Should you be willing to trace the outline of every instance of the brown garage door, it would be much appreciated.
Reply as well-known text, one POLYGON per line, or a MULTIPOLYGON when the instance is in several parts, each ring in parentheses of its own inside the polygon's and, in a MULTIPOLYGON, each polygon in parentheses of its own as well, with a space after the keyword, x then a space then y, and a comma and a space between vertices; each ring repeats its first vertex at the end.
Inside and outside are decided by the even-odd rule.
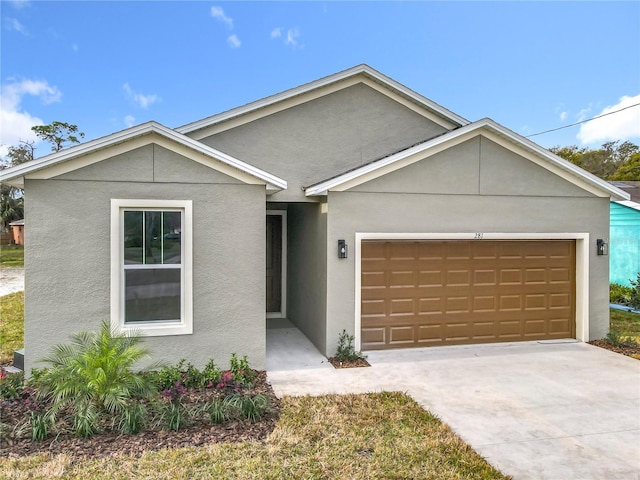
POLYGON ((575 337, 575 244, 574 240, 550 241, 376 241, 362 241, 361 252, 361 322, 363 350, 458 344, 551 339, 575 337))

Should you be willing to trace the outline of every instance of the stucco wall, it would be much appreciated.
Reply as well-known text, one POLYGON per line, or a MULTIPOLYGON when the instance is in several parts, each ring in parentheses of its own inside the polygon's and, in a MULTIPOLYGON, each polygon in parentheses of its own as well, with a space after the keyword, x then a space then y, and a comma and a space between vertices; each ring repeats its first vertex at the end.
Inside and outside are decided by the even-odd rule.
POLYGON ((326 213, 322 212, 322 205, 318 204, 292 203, 288 207, 288 317, 314 344, 321 351, 325 351, 326 317, 327 264, 326 237, 326 213))
MULTIPOLYGON (((70 334, 83 330, 95 329, 110 316, 110 202, 111 198, 193 200, 193 334, 163 337, 147 337, 146 342, 158 359, 172 363, 184 358, 201 367, 211 357, 225 369, 232 351, 241 356, 246 354, 254 368, 263 368, 265 364, 265 227, 265 186, 237 184, 232 178, 228 184, 178 183, 181 178, 195 179, 201 166, 185 160, 169 168, 165 163, 155 161, 155 176, 163 179, 163 183, 113 181, 61 180, 26 180, 26 213, 30 222, 25 259, 26 277, 26 309, 25 314, 26 370, 39 365, 34 362, 45 356, 52 345, 67 342, 70 334)), ((106 159, 100 166, 105 177, 115 175, 121 166, 106 159)), ((144 155, 140 162, 152 167, 154 162, 144 162, 144 155)))
POLYGON ((287 180, 289 189, 272 195, 271 201, 316 201, 305 196, 301 188, 314 184, 442 133, 445 129, 367 86, 359 84, 261 119, 201 140, 202 142, 287 180))
POLYGON ((596 255, 595 238, 609 238, 609 200, 586 192, 494 144, 478 153, 481 144, 488 146, 485 139, 471 141, 378 179, 345 192, 330 192, 328 196, 327 249, 331 253, 338 239, 345 238, 350 247, 349 259, 341 260, 334 255, 327 255, 327 354, 331 354, 341 329, 355 332, 355 232, 412 233, 472 233, 476 232, 553 233, 589 233, 589 327, 591 339, 602 338, 608 330, 608 291, 609 257, 596 255), (525 192, 541 192, 522 195, 519 189, 504 185, 508 180, 522 185, 525 192), (404 183, 417 191, 411 193, 395 193, 404 183), (438 181, 432 187, 431 172, 438 181), (441 175, 447 165, 451 167, 446 175, 441 175), (491 172, 491 178, 487 178, 484 171, 491 172), (416 178, 425 180, 424 187, 416 178), (502 163, 503 169, 495 168, 502 163))

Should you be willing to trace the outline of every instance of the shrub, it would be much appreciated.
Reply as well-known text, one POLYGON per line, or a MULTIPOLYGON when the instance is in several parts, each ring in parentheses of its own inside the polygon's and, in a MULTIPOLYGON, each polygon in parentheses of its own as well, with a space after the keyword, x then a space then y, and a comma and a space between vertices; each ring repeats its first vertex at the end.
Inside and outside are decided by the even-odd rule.
POLYGON ((239 416, 253 422, 261 419, 267 411, 269 407, 269 398, 263 394, 257 394, 254 396, 237 394, 225 398, 225 403, 239 416))
POLYGON ((232 376, 234 380, 243 384, 248 384, 252 382, 255 378, 255 372, 250 368, 248 360, 246 354, 242 359, 238 359, 235 353, 232 353, 230 361, 230 371, 232 376))
POLYGON ((608 343, 614 346, 620 346, 624 344, 624 339, 621 335, 620 332, 614 329, 612 329, 606 334, 606 339, 608 343))
POLYGON ((130 399, 135 398, 150 398, 157 392, 149 377, 133 371, 132 367, 149 353, 141 344, 142 339, 134 335, 117 333, 111 329, 108 323, 104 321, 99 332, 82 332, 72 336, 72 343, 54 347, 52 355, 44 360, 51 365, 42 372, 38 381, 42 395, 53 405, 48 413, 54 422, 58 413, 68 408, 73 420, 73 429, 79 436, 87 437, 99 430, 100 419, 103 413, 120 414, 128 408, 130 399))
POLYGON ((156 385, 157 389, 161 391, 169 389, 177 382, 181 382, 182 378, 185 361, 185 359, 181 359, 176 365, 162 367, 158 370, 150 373, 156 385))
POLYGON ((175 366, 164 366, 156 372, 150 373, 160 391, 170 389, 177 381, 189 388, 210 388, 214 386, 220 381, 221 371, 211 358, 202 371, 190 363, 185 363, 186 359, 182 359, 175 366))
POLYGON ((222 372, 215 364, 211 358, 202 371, 202 387, 210 388, 214 386, 219 382, 222 372))
POLYGON ((208 414, 210 419, 213 424, 221 424, 225 422, 229 419, 228 407, 226 402, 216 397, 215 399, 205 405, 205 410, 208 414))
POLYGON ((640 271, 637 276, 636 280, 630 280, 631 286, 632 284, 629 301, 629 305, 635 309, 640 309, 640 271))
POLYGON ((360 359, 365 359, 367 355, 363 355, 360 351, 355 351, 354 343, 354 339, 355 339, 353 335, 347 334, 346 330, 343 330, 339 337, 337 349, 335 357, 338 361, 343 362, 348 361, 352 361, 360 359))
POLYGON ((131 400, 121 412, 118 424, 118 430, 123 433, 128 434, 135 434, 141 431, 147 422, 148 412, 147 408, 139 400, 131 400))
POLYGON ((23 373, 8 373, 4 370, 0 368, 0 401, 5 400, 14 400, 19 398, 23 389, 24 377, 23 373))
POLYGON ((613 303, 625 305, 629 304, 631 298, 632 288, 627 286, 616 283, 610 283, 610 303, 613 303))

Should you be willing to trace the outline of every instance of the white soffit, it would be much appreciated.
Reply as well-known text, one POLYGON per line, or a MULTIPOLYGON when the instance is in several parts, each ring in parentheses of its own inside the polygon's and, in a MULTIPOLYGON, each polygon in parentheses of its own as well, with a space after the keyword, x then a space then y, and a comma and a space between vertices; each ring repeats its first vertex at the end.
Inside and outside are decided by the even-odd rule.
POLYGON ((364 83, 382 93, 386 93, 390 97, 448 129, 454 128, 469 124, 469 121, 368 66, 363 64, 300 86, 192 123, 176 128, 177 132, 184 134, 192 134, 193 138, 199 139, 243 124, 329 94, 360 82, 364 83), (229 121, 229 125, 219 125, 229 121))
POLYGON ((156 122, 148 122, 143 124, 36 159, 0 172, 0 182, 23 186, 25 177, 44 179, 51 178, 100 161, 115 155, 152 143, 156 143, 202 164, 247 183, 266 184, 268 190, 282 190, 287 188, 287 182, 282 179, 172 130, 156 122))
POLYGON ((485 118, 452 131, 421 144, 402 151, 333 178, 305 188, 306 196, 326 195, 328 191, 344 191, 409 165, 445 150, 481 134, 510 150, 517 153, 570 182, 600 197, 606 196, 616 200, 629 200, 629 194, 588 172, 557 156, 536 144, 498 124, 489 118, 485 118))

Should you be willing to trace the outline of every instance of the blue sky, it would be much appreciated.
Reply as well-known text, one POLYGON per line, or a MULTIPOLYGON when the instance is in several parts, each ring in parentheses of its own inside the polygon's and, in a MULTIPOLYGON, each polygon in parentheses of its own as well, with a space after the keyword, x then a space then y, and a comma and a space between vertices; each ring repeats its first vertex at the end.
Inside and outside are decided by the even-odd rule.
MULTIPOLYGON (((233 2, 17 1, 1 0, 0 144, 9 145, 32 138, 29 126, 57 120, 77 124, 90 140, 152 119, 171 127, 176 127, 355 66, 363 62, 471 121, 489 117, 524 136, 569 124, 640 102, 640 2, 233 2)), ((576 144, 594 148, 609 140, 631 140, 640 145, 640 105, 592 122, 530 138, 544 147, 576 144)), ((39 147, 36 156, 48 153, 47 146, 39 147)))

